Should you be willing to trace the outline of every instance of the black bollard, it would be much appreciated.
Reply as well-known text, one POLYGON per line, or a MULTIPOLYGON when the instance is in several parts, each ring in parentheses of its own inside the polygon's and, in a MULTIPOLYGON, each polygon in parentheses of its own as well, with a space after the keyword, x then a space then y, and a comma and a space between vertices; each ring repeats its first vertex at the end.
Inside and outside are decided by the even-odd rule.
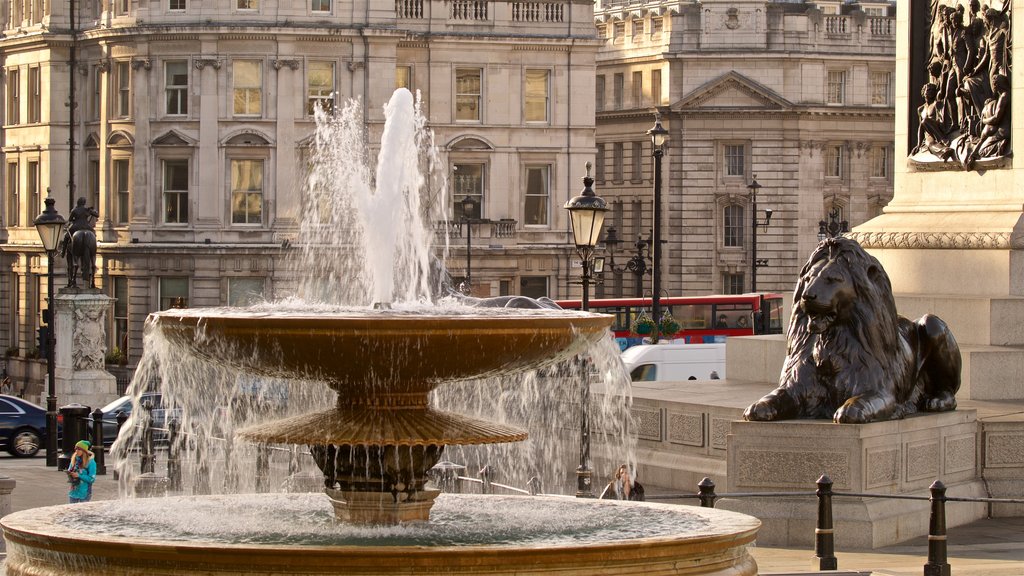
MULTIPOLYGON (((115 418, 117 426, 115 440, 120 437, 120 434, 122 429, 129 417, 126 413, 122 411, 118 411, 115 418)), ((113 479, 118 481, 119 477, 119 470, 115 467, 113 474, 113 479)))
POLYGON ((837 560, 835 556, 832 508, 832 489, 833 483, 829 477, 823 474, 817 481, 818 512, 817 525, 815 532, 815 556, 818 561, 818 570, 824 571, 829 570, 837 570, 837 560))
POLYGON ((92 450, 94 453, 94 459, 96 463, 96 475, 106 475, 105 456, 106 450, 104 446, 103 419, 103 412, 98 408, 91 413, 92 421, 92 435, 93 441, 92 450))
POLYGON ((717 496, 715 493, 715 483, 708 477, 704 477, 698 484, 698 499, 699 497, 701 507, 710 508, 714 508, 715 502, 717 496))
POLYGON ((947 542, 945 512, 945 500, 946 488, 941 481, 936 480, 929 488, 930 492, 931 511, 928 541, 928 560, 924 566, 923 576, 950 576, 951 568, 947 561, 947 542))
POLYGON ((269 484, 269 461, 270 451, 268 446, 263 443, 259 443, 256 449, 256 484, 255 489, 257 493, 267 492, 269 484))
POLYGON ((180 448, 178 440, 180 424, 177 418, 173 418, 167 423, 168 431, 168 443, 167 474, 170 490, 176 492, 182 491, 182 478, 180 460, 180 448))
POLYGON ((532 496, 535 496, 541 493, 542 485, 541 480, 537 476, 533 476, 527 481, 529 494, 532 496))
POLYGON ((155 453, 153 443, 153 419, 152 417, 153 405, 151 401, 147 400, 142 405, 143 410, 142 429, 142 442, 140 458, 141 460, 140 470, 142 474, 149 473, 155 473, 155 453))
POLYGON ((492 486, 491 486, 493 470, 491 466, 486 465, 479 471, 479 475, 482 482, 481 487, 482 494, 492 494, 492 486))

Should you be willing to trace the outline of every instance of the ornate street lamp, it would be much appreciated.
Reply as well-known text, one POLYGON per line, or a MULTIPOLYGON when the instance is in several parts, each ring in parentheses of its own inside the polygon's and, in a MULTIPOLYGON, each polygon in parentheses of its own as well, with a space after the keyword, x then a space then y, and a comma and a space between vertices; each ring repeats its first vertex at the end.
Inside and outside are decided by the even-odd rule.
POLYGON ((819 228, 817 237, 820 242, 828 238, 834 238, 849 232, 849 223, 845 220, 840 220, 840 209, 835 204, 835 200, 833 196, 832 206, 828 214, 828 221, 823 220, 819 221, 819 228))
MULTIPOLYGON (((668 136, 668 132, 661 124, 660 115, 656 114, 654 126, 646 132, 650 136, 652 144, 652 155, 654 159, 653 194, 652 264, 652 315, 656 322, 660 322, 661 314, 660 298, 661 294, 661 192, 662 184, 662 159, 664 155, 664 145, 668 136)), ((660 335, 656 329, 652 336, 652 341, 656 344, 660 335)))
MULTIPOLYGON (((647 264, 647 256, 646 251, 650 248, 651 240, 650 236, 645 240, 639 235, 634 245, 635 251, 623 267, 616 265, 615 258, 616 249, 622 242, 615 227, 608 227, 604 243, 607 247, 609 255, 607 264, 602 263, 603 258, 595 258, 595 273, 602 273, 597 268, 599 262, 604 264, 603 269, 618 273, 628 271, 635 276, 635 295, 638 299, 643 297, 643 283, 644 275, 649 273, 650 269, 647 264)), ((622 297, 621 290, 614 294, 614 297, 622 297)))
POLYGON ((472 230, 471 225, 475 220, 473 216, 477 213, 478 202, 468 195, 462 200, 462 222, 465 228, 466 242, 466 272, 462 292, 467 295, 471 294, 471 232, 472 230))
MULTIPOLYGON (((589 288, 591 280, 592 262, 594 250, 598 243, 607 208, 605 200, 595 194, 592 187, 595 180, 591 177, 592 163, 586 162, 586 175, 583 179, 584 189, 581 194, 568 200, 564 206, 569 212, 575 246, 581 260, 582 274, 582 310, 589 311, 589 288)), ((580 446, 580 464, 577 470, 577 497, 593 498, 591 471, 589 467, 590 454, 589 419, 590 390, 589 372, 584 370, 582 376, 581 433, 580 446)))
POLYGON ((55 303, 54 292, 54 259, 61 233, 65 224, 65 220, 54 207, 55 200, 49 195, 45 200, 45 209, 34 221, 42 244, 47 256, 48 293, 47 336, 47 349, 46 353, 47 363, 48 390, 46 420, 47 433, 46 448, 46 463, 48 467, 57 465, 57 406, 55 384, 54 361, 55 337, 54 332, 55 322, 54 307, 55 303))
POLYGON ((752 215, 752 246, 751 269, 751 292, 757 292, 757 268, 768 267, 768 259, 757 259, 757 233, 759 228, 766 232, 770 223, 773 212, 771 209, 764 209, 764 221, 758 220, 757 197, 757 193, 762 187, 756 180, 756 174, 752 177, 752 181, 748 186, 752 215))

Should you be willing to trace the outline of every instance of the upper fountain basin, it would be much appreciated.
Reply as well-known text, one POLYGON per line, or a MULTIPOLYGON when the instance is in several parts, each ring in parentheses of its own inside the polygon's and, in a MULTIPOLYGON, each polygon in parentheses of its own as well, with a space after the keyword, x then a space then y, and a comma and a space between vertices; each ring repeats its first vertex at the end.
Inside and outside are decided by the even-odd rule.
POLYGON ((272 309, 267 307, 252 309, 223 308, 175 309, 152 314, 147 323, 150 329, 158 329, 171 341, 187 346, 198 355, 263 375, 324 380, 339 390, 371 386, 382 392, 426 392, 442 381, 468 379, 536 367, 580 351, 606 335, 613 318, 607 315, 555 310, 462 309, 378 310, 349 308, 324 310, 272 309))

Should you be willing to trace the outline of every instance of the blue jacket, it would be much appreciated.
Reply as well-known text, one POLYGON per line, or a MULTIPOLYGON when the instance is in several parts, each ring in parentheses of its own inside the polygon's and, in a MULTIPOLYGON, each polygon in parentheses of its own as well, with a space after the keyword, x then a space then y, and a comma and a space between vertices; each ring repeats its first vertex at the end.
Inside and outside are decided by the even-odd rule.
POLYGON ((68 494, 71 497, 78 499, 85 499, 91 495, 92 490, 92 486, 95 480, 96 474, 96 465, 95 460, 91 460, 86 467, 78 470, 80 482, 73 485, 68 494))

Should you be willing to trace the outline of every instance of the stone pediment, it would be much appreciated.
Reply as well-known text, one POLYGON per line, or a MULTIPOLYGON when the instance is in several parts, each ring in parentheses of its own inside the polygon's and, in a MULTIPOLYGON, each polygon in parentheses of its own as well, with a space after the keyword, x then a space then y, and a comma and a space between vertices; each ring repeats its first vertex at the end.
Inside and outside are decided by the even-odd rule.
POLYGON ((674 111, 682 111, 698 109, 731 109, 786 110, 792 108, 792 103, 774 91, 733 70, 702 85, 688 94, 671 106, 674 111))
POLYGON ((152 145, 157 146, 195 146, 198 144, 194 139, 184 135, 172 129, 168 131, 164 134, 154 139, 152 145))

